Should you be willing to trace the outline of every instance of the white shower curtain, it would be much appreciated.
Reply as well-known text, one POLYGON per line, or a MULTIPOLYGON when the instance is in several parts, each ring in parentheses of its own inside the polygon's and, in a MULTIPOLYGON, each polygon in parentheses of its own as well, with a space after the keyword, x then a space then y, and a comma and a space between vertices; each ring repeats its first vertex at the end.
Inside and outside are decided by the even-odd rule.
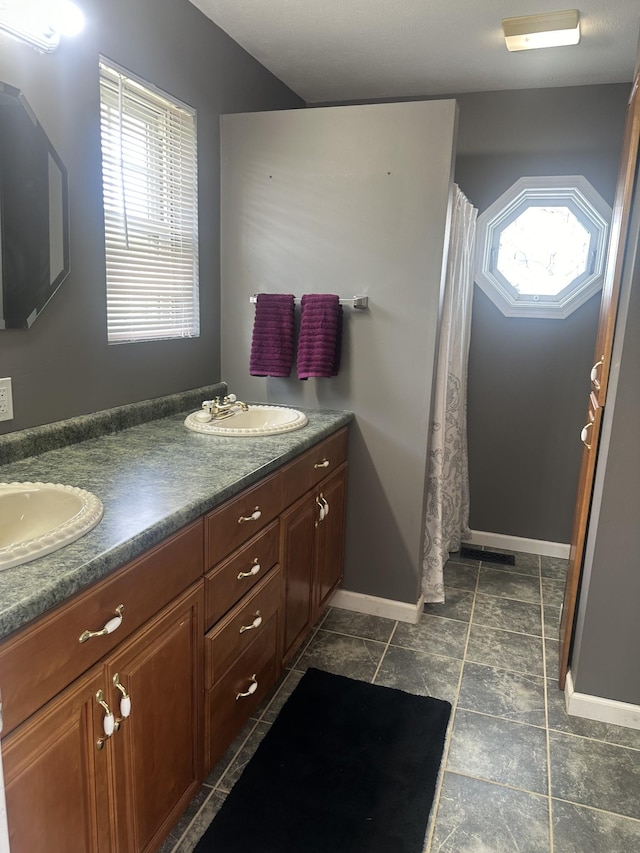
POLYGON ((455 184, 447 271, 439 338, 433 409, 425 531, 422 590, 425 602, 444 602, 443 568, 450 552, 460 549, 461 540, 468 537, 469 497, 467 444, 467 369, 470 335, 473 288, 473 258, 477 211, 455 184))

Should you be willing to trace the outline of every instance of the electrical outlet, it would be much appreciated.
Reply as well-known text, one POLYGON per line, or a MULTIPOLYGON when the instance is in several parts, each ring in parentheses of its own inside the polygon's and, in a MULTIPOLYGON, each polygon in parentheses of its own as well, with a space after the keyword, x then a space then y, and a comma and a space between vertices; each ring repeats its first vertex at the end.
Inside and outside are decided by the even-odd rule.
POLYGON ((13 419, 13 410, 12 389, 11 378, 0 378, 0 421, 10 420, 13 419))

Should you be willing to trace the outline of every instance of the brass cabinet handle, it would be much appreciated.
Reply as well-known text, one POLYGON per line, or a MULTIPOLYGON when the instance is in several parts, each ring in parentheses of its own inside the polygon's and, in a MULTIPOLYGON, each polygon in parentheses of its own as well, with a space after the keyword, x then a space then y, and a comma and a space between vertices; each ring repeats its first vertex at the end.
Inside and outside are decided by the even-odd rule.
POLYGON ((325 519, 329 512, 329 506, 328 502, 321 492, 320 497, 320 498, 324 506, 325 514, 325 519))
POLYGON ((316 527, 323 521, 326 515, 326 511, 320 496, 315 499, 315 502, 319 509, 319 519, 315 523, 316 527))
POLYGON ((118 672, 113 677, 112 681, 114 686, 121 692, 120 703, 120 717, 115 722, 116 730, 119 730, 121 723, 131 714, 131 699, 125 688, 120 681, 118 672))
POLYGON ((251 630, 256 629, 260 627, 263 621, 260 610, 256 610, 255 617, 252 623, 248 625, 244 625, 240 627, 239 632, 241 634, 251 630))
POLYGON ((97 704, 101 706, 104 709, 105 713, 103 720, 103 727, 104 735, 99 738, 96 743, 96 747, 99 751, 102 749, 106 740, 111 737, 116 729, 115 724, 115 719, 113 713, 108 706, 104 698, 104 694, 102 690, 98 690, 95 697, 97 704))
POLYGON ((258 683, 255 672, 251 678, 251 684, 246 691, 237 693, 236 698, 236 702, 240 699, 249 697, 255 693, 258 687, 258 683))
POLYGON ((240 524, 252 521, 257 521, 261 516, 261 511, 257 505, 251 515, 247 516, 242 516, 238 518, 238 523, 240 524))
POLYGON ((592 445, 587 442, 588 432, 589 428, 593 426, 593 422, 590 422, 586 425, 585 425, 581 431, 580 437, 582 442, 589 451, 592 445))
POLYGON ((120 604, 115 610, 115 616, 108 621, 102 629, 95 631, 86 630, 79 636, 79 642, 83 643, 94 637, 104 636, 112 633, 119 628, 123 620, 123 615, 124 605, 120 604))
POLYGON ((314 469, 328 468, 330 464, 329 459, 325 458, 319 463, 315 463, 314 465, 314 469))
POLYGON ((258 574, 261 569, 261 565, 258 561, 258 558, 254 558, 254 564, 250 570, 246 572, 239 572, 236 579, 240 580, 244 578, 254 576, 258 574))
POLYGON ((601 386, 600 382, 598 378, 598 367, 604 364, 604 356, 602 356, 600 360, 592 367, 590 374, 590 379, 594 387, 599 390, 601 386))

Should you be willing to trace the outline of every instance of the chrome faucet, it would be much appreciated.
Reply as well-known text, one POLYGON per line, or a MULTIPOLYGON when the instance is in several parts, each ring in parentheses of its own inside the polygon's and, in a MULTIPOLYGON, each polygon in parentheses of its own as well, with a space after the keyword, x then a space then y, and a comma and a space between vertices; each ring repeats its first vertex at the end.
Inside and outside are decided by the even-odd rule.
POLYGON ((202 409, 208 412, 214 420, 230 417, 238 410, 243 411, 248 411, 248 404, 238 400, 235 394, 231 394, 221 399, 219 397, 202 403, 202 409))

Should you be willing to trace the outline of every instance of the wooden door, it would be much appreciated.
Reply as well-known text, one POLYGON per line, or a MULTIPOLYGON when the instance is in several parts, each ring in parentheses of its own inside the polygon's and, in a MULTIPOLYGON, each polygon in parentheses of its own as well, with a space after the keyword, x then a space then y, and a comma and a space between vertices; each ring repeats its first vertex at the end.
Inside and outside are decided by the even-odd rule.
POLYGON ((130 714, 122 719, 112 739, 113 809, 115 827, 116 849, 130 853, 155 850, 171 828, 198 789, 202 773, 202 699, 203 587, 199 584, 139 631, 105 662, 105 674, 110 687, 110 700, 118 717, 124 717, 120 699, 130 698, 130 714))
POLYGON ((327 604, 330 597, 342 579, 344 555, 345 517, 346 499, 346 465, 335 476, 323 483, 319 493, 320 501, 325 503, 329 510, 322 520, 318 521, 316 529, 315 582, 315 621, 327 604))
POLYGON ((640 74, 636 74, 628 107, 610 234, 608 257, 605 273, 593 368, 591 372, 591 390, 588 407, 588 419, 582 432, 583 448, 568 567, 560 626, 559 687, 564 690, 573 634, 576 608, 580 584, 602 418, 602 410, 605 406, 618 301, 625 260, 625 252, 633 197, 637 181, 638 148, 640 136, 640 103, 639 84, 640 74))
POLYGON ((102 666, 97 666, 67 689, 2 741, 11 853, 34 853, 38 851, 64 851, 68 853, 107 853, 111 848, 107 772, 111 739, 102 742, 102 749, 96 746, 101 740, 104 711, 97 703, 96 694, 105 687, 102 666))
POLYGON ((281 556, 285 586, 283 659, 286 660, 300 644, 312 624, 313 608, 312 592, 314 572, 314 541, 315 523, 319 516, 319 508, 314 501, 314 493, 309 493, 282 515, 280 524, 281 536, 281 556))

